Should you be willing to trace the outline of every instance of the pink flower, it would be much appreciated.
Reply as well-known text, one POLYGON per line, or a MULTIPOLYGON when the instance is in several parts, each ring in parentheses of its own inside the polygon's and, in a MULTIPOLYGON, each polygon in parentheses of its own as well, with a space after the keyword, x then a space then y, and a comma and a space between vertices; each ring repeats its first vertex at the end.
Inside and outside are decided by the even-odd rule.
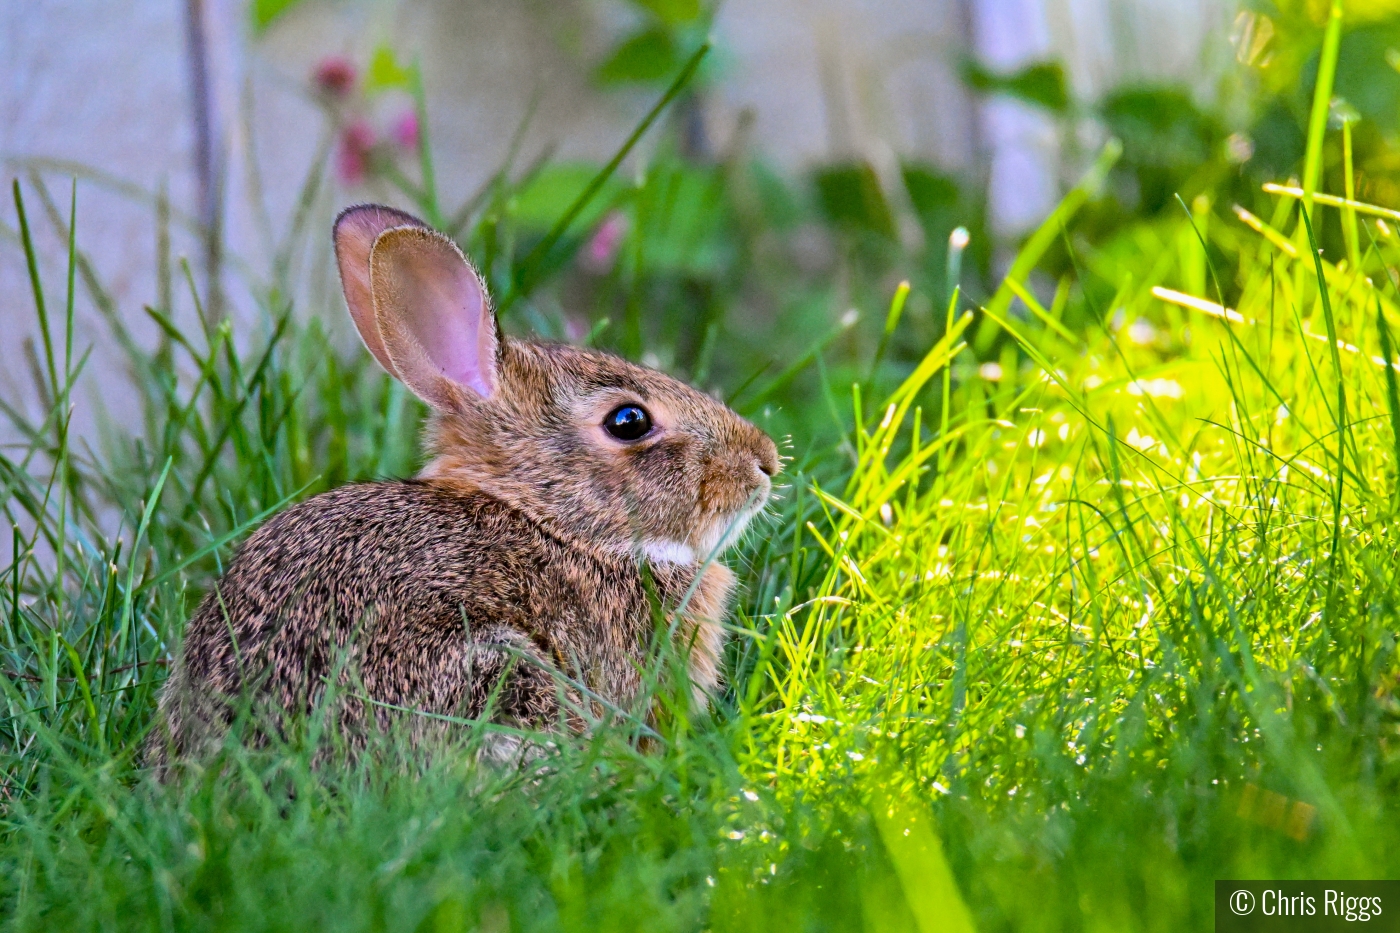
POLYGON ((390 134, 397 145, 404 150, 411 152, 417 152, 420 143, 419 123, 417 113, 413 110, 406 110, 393 123, 390 134))
POLYGON ((377 141, 373 127, 361 117, 346 125, 341 132, 336 160, 337 174, 342 182, 348 186, 361 182, 371 167, 372 151, 377 141))
POLYGON ((348 58, 338 55, 330 55, 323 58, 316 66, 313 73, 313 79, 318 89, 329 96, 337 98, 345 97, 353 87, 357 78, 355 66, 348 58))
POLYGON ((585 247, 583 255, 584 265, 591 270, 601 272, 611 268, 628 226, 627 217, 620 211, 615 210, 607 215, 599 225, 585 247))

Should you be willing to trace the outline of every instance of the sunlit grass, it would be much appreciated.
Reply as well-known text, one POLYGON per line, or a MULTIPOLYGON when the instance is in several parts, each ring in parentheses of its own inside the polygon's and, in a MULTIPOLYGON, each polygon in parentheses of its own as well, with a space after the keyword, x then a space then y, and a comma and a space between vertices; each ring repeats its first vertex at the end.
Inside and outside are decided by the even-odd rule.
MULTIPOLYGON (((830 782, 898 787, 933 804, 963 849, 965 882, 990 916, 1020 927, 1058 927, 1057 910, 1145 928, 1207 924, 1211 879, 1237 876, 1376 877, 1395 870, 1388 842, 1397 767, 1395 518, 1397 414, 1394 287, 1380 260, 1394 245, 1385 225, 1371 226, 1365 278, 1257 229, 1258 241, 1230 230, 1221 239, 1244 254, 1237 310, 1175 289, 1127 285, 1096 317, 1106 325, 1073 339, 1039 306, 1018 320, 996 317, 1024 352, 1019 372, 980 367, 985 383, 959 386, 950 425, 933 432, 907 404, 947 359, 945 345, 874 413, 878 423, 856 428, 857 468, 841 494, 812 490, 824 514, 805 534, 828 557, 823 582, 797 609, 776 615, 766 639, 774 645, 763 688, 749 683, 752 765, 786 796, 819 796, 830 782), (1026 897, 1016 871, 1044 876, 1035 897, 1026 897), (1192 313, 1177 329, 1162 325, 1180 307, 1192 313)), ((1192 272, 1165 267, 1166 280, 1192 272)))

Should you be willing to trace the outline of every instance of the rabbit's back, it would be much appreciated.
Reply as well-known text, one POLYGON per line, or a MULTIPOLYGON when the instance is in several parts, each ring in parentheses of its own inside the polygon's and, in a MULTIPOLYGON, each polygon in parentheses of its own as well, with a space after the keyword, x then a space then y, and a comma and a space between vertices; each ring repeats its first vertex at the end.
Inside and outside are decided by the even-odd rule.
MULTIPOLYGON (((366 707, 361 690, 384 721, 391 706, 459 716, 479 716, 505 668, 512 673, 490 706, 497 718, 522 722, 556 719, 557 678, 549 667, 617 702, 625 702, 640 684, 636 663, 653 627, 647 592, 634 562, 581 551, 497 498, 428 481, 395 481, 344 486, 312 498, 274 517, 244 545, 215 589, 204 599, 187 629, 182 657, 161 701, 176 749, 187 748, 232 712, 231 698, 249 694, 269 701, 278 712, 314 709, 332 678, 345 688, 344 716, 366 707)), ((659 576, 662 599, 683 585, 659 576)))

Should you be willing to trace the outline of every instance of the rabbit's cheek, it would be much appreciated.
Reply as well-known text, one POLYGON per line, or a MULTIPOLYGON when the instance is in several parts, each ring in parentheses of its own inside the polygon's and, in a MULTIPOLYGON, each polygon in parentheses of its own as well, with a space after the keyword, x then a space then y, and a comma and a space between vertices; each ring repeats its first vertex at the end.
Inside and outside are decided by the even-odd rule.
POLYGON ((638 490, 644 490, 658 502, 693 501, 694 491, 701 479, 701 471, 690 442, 685 437, 671 437, 632 451, 632 478, 638 490))

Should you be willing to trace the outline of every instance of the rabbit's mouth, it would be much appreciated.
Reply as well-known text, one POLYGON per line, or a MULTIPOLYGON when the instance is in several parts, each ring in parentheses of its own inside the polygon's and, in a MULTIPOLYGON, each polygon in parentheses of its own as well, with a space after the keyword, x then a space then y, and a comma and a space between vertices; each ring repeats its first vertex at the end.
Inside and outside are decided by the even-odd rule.
POLYGON ((740 540, 752 520, 762 512, 767 502, 772 485, 766 482, 751 494, 746 502, 736 511, 714 515, 697 536, 696 556, 702 561, 715 560, 740 540))

